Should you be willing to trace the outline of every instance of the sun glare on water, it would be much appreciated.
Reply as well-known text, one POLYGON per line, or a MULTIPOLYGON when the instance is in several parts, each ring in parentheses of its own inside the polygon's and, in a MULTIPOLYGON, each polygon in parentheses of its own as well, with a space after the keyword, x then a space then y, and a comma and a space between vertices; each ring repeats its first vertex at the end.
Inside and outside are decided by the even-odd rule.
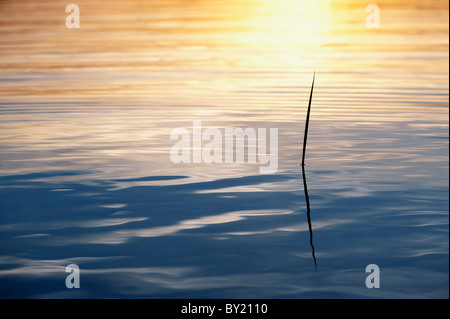
POLYGON ((288 45, 301 46, 304 48, 310 48, 324 43, 324 36, 328 34, 331 28, 330 23, 331 8, 329 0, 314 0, 298 1, 292 0, 270 1, 265 0, 258 7, 259 14, 253 16, 252 25, 259 31, 257 37, 271 45, 288 45))

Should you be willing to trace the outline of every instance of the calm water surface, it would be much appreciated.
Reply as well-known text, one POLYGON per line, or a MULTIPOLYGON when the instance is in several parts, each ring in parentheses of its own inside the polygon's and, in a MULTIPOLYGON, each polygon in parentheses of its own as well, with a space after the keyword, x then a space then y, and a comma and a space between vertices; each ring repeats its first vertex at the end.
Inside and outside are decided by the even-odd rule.
POLYGON ((428 298, 448 298, 449 205, 448 152, 448 1, 380 1, 380 29, 367 29, 365 1, 288 0, 190 1, 173 0, 131 1, 77 1, 81 14, 81 29, 66 29, 66 1, 1 1, 0 8, 0 296, 4 298, 428 298), (193 120, 201 120, 203 128, 278 128, 278 171, 270 175, 259 174, 260 164, 174 164, 170 159, 170 131, 181 126, 192 132, 193 120), (314 69, 316 76, 305 168, 317 272, 314 266, 300 161, 306 110, 314 69), (367 264, 378 264, 381 272, 381 289, 368 289, 365 285, 367 264), (81 270, 81 289, 66 289, 66 265, 77 264, 81 270))

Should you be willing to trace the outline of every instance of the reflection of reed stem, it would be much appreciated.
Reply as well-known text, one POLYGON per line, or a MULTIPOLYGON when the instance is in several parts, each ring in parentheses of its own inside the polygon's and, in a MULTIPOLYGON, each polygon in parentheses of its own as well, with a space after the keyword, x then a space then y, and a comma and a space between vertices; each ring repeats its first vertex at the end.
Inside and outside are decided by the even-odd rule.
POLYGON ((307 211, 307 218, 309 230, 310 238, 310 244, 312 251, 312 256, 314 261, 315 267, 316 272, 317 270, 317 264, 315 256, 315 251, 313 243, 313 237, 311 220, 310 213, 311 212, 310 207, 309 197, 307 188, 305 172, 304 165, 302 165, 302 169, 303 183, 305 196, 307 211))
POLYGON ((302 161, 301 165, 304 166, 305 164, 304 159, 305 161, 305 155, 307 139, 309 124, 310 114, 311 104, 313 92, 315 76, 315 72, 314 72, 312 84, 309 101, 307 112, 307 116, 306 119, 304 137, 303 148, 302 161))

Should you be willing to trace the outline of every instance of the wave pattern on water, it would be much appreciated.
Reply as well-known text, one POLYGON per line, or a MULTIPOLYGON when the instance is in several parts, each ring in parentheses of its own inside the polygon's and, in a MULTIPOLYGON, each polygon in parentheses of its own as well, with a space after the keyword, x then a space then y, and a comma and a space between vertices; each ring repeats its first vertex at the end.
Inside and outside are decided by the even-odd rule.
POLYGON ((260 298, 448 298, 448 36, 448 1, 377 1, 381 9, 381 28, 367 29, 365 2, 354 0, 207 1, 151 0, 76 1, 81 9, 81 29, 65 28, 65 3, 56 0, 38 1, 1 1, 0 10, 0 297, 41 297, 260 298), (170 161, 171 131, 180 126, 192 131, 193 120, 201 120, 203 127, 279 128, 278 173, 258 176, 258 164, 175 164, 170 161), (304 121, 313 71, 317 70, 306 156, 306 166, 317 274, 314 270, 300 165, 304 121), (64 287, 65 265, 76 262, 83 271, 83 288, 72 292, 64 287), (374 262, 382 270, 382 289, 366 289, 364 268, 374 262))

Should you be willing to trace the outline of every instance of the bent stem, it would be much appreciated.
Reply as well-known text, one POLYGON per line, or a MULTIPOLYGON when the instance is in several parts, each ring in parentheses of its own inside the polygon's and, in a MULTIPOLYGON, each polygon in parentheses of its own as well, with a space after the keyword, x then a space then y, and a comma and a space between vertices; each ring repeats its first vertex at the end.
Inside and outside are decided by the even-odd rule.
POLYGON ((313 243, 313 236, 311 218, 310 214, 311 212, 308 192, 307 187, 305 171, 305 156, 307 139, 309 124, 311 105, 314 85, 315 77, 315 72, 314 72, 309 101, 308 105, 306 121, 305 125, 305 129, 303 145, 302 164, 301 162, 302 168, 302 173, 304 190, 307 212, 307 219, 309 231, 310 239, 310 244, 312 252, 312 255, 315 267, 315 271, 317 271, 317 263, 315 255, 315 251, 313 243))

